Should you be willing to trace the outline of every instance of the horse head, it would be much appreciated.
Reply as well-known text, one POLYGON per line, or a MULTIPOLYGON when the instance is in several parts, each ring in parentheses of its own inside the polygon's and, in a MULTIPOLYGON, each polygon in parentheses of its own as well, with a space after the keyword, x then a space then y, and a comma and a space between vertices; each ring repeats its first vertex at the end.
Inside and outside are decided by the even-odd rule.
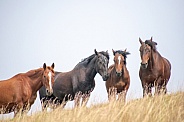
POLYGON ((94 51, 97 57, 96 64, 95 68, 96 66, 96 71, 101 75, 104 81, 106 81, 108 78, 109 77, 108 70, 109 56, 108 51, 104 52, 97 52, 96 49, 94 51))
POLYGON ((120 51, 122 50, 114 51, 112 48, 112 50, 114 57, 114 61, 116 74, 118 77, 122 76, 124 67, 125 67, 126 63, 126 55, 131 54, 128 52, 126 52, 126 48, 124 51, 120 51))
POLYGON ((145 69, 148 67, 148 61, 150 60, 151 56, 151 50, 155 51, 156 49, 155 45, 157 45, 157 43, 152 41, 152 36, 150 40, 146 40, 144 43, 139 37, 139 41, 141 45, 139 51, 140 51, 141 61, 141 67, 145 69))
POLYGON ((44 87, 45 85, 46 91, 46 95, 50 96, 51 95, 53 94, 53 90, 54 78, 55 75, 54 70, 54 63, 50 66, 46 66, 45 62, 43 65, 44 72, 43 73, 43 79, 42 82, 44 87))

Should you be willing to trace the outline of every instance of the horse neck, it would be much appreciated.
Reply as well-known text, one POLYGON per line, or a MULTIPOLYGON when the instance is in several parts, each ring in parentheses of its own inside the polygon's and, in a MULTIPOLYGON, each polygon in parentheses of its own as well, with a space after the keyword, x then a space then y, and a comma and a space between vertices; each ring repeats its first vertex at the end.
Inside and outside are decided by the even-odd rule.
POLYGON ((129 74, 128 75, 128 71, 126 65, 123 67, 123 78, 127 78, 129 74))
POLYGON ((148 63, 148 66, 151 71, 153 68, 154 68, 158 58, 160 57, 160 53, 159 55, 158 51, 154 50, 156 51, 151 50, 151 57, 148 63))
POLYGON ((26 73, 26 74, 30 79, 29 86, 30 84, 33 94, 34 94, 41 88, 43 84, 42 85, 42 80, 43 70, 44 72, 43 68, 39 68, 41 69, 33 70, 32 70, 26 73))
POLYGON ((86 67, 86 76, 89 76, 90 79, 94 79, 94 77, 95 77, 97 73, 95 65, 96 63, 96 59, 98 58, 94 57, 88 64, 86 67))

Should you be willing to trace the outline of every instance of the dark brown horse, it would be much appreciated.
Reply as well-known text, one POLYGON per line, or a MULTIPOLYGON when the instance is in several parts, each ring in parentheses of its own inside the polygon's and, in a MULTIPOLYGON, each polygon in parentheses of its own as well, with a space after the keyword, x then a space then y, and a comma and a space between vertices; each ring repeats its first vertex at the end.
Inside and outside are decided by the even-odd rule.
POLYGON ((31 106, 34 102, 37 96, 37 91, 43 86, 45 86, 47 95, 51 95, 53 92, 52 86, 54 82, 54 72, 53 67, 54 69, 54 62, 50 68, 50 66, 46 66, 46 65, 44 62, 43 68, 40 68, 35 70, 31 70, 26 73, 22 73, 18 74, 11 78, 7 80, 4 80, 0 82, 0 104, 1 114, 7 113, 14 112, 14 116, 19 112, 21 113, 25 111, 30 109, 31 106))
POLYGON ((151 96, 152 94, 152 87, 155 87, 155 94, 166 93, 167 91, 167 90, 166 86, 169 80, 171 72, 171 65, 169 61, 165 58, 160 55, 160 54, 156 49, 157 42, 152 41, 152 36, 151 39, 144 42, 139 38, 139 41, 141 45, 140 47, 141 65, 139 73, 139 76, 141 80, 143 89, 143 97, 147 95, 151 96))
POLYGON ((54 92, 52 96, 50 97, 49 97, 44 93, 45 91, 43 86, 39 91, 40 95, 40 98, 42 102, 42 106, 43 108, 47 106, 47 105, 44 104, 47 103, 48 100, 52 102, 52 103, 61 104, 61 103, 66 104, 67 101, 70 100, 74 100, 75 106, 79 106, 80 102, 79 102, 81 98, 82 100, 82 104, 80 105, 86 105, 91 93, 93 90, 95 86, 95 82, 94 78, 98 72, 101 75, 104 81, 107 80, 108 76, 108 70, 109 56, 108 52, 103 52, 105 51, 99 52, 97 52, 95 48, 95 54, 92 55, 86 58, 82 61, 77 64, 74 68, 74 69, 68 72, 60 72, 62 73, 57 72, 57 74, 55 78, 55 82, 53 88, 54 92))
POLYGON ((130 78, 129 73, 126 67, 126 59, 128 54, 131 54, 128 52, 119 50, 117 51, 112 50, 112 51, 114 55, 114 64, 110 66, 108 70, 109 74, 109 77, 107 81, 106 82, 106 88, 108 95, 108 99, 111 100, 113 98, 114 101, 116 99, 116 95, 118 95, 118 100, 123 100, 125 103, 126 98, 126 94, 129 88, 130 82, 130 78))

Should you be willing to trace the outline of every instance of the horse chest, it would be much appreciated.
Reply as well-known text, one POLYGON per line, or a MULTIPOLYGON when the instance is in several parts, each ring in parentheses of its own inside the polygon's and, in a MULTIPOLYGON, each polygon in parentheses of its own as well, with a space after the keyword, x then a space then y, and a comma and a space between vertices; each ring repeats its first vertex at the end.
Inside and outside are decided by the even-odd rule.
POLYGON ((142 80, 146 82, 154 82, 157 78, 153 73, 151 74, 150 72, 149 74, 145 74, 143 78, 142 76, 142 80))
POLYGON ((116 82, 114 86, 118 89, 121 89, 125 87, 126 83, 126 82, 122 80, 118 80, 120 81, 116 82))

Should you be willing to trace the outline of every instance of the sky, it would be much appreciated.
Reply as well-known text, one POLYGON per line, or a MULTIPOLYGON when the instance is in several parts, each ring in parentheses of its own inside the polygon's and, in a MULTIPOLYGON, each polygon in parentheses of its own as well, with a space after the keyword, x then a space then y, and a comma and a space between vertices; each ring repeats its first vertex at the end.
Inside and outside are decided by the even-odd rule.
MULTIPOLYGON (((184 1, 182 0, 141 0, 137 1, 129 0, 74 0, 39 0, 41 1, 34 0, 30 1, 20 0, 15 1, 11 0, 0 0, 0 54, 1 58, 0 63, 0 80, 8 79, 17 74, 26 72, 30 70, 42 67, 43 63, 50 65, 54 62, 56 71, 66 72, 71 70, 83 59, 93 54, 95 48, 98 51, 108 51, 110 55, 109 67, 113 62, 113 58, 112 49, 117 50, 122 50, 126 49, 132 54, 127 57, 127 69, 129 70, 130 78, 130 87, 127 96, 127 100, 130 100, 142 97, 142 89, 141 82, 139 78, 140 59, 139 50, 140 45, 139 40, 139 36, 143 41, 152 38, 157 44, 157 49, 163 57, 165 57, 170 61, 172 66, 171 71, 171 77, 167 86, 169 93, 180 91, 184 91, 184 77, 183 73, 184 65, 184 40, 184 1)), ((104 102, 107 102, 107 94, 104 81, 98 73, 95 78, 96 86, 90 98, 88 105, 104 102)), ((33 113, 42 110, 38 96, 29 113, 33 113)), ((71 102, 66 106, 70 107, 74 104, 71 102)))

